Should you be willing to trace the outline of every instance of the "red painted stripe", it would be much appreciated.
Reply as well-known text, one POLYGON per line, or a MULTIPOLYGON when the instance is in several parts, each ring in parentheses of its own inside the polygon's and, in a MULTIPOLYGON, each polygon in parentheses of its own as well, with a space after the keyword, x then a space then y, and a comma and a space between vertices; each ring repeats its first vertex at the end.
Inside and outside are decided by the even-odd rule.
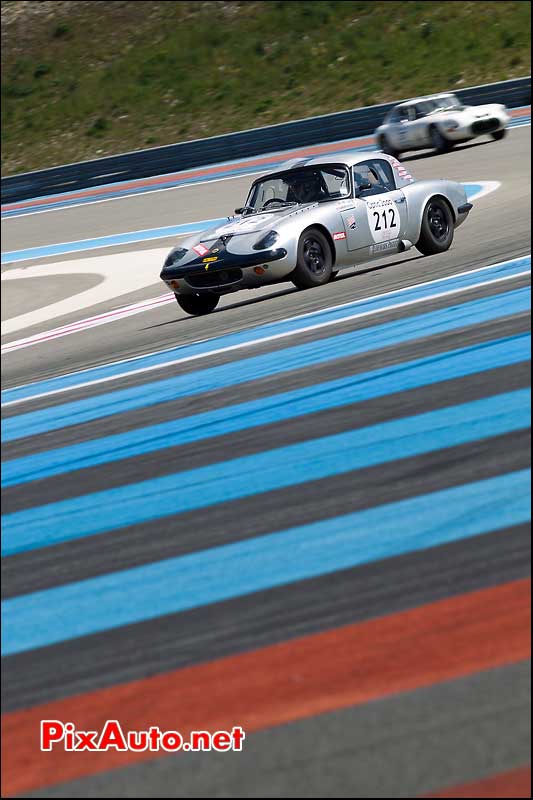
POLYGON ((87 318, 67 325, 18 340, 13 341, 1 346, 1 352, 5 353, 60 337, 92 328, 131 315, 155 308, 161 305, 176 301, 173 294, 166 294, 147 301, 122 307, 113 311, 87 318))
POLYGON ((531 106, 522 107, 508 110, 509 117, 514 118, 531 115, 531 106))
MULTIPOLYGON (((125 190, 155 185, 161 185, 191 178, 221 174, 242 168, 266 165, 284 160, 289 160, 296 157, 314 155, 334 150, 339 151, 369 144, 374 141, 373 137, 359 138, 336 144, 330 143, 313 147, 295 150, 236 163, 216 166, 184 172, 178 172, 145 179, 126 182, 113 183, 99 188, 66 194, 65 199, 75 199, 104 196, 119 189, 125 190)), ((57 194, 54 198, 46 197, 34 200, 29 200, 2 206, 3 212, 48 204, 57 201, 57 194)))
MULTIPOLYGON (((240 724, 248 733, 409 690, 526 659, 530 652, 530 578, 448 599, 386 617, 355 624, 246 653, 69 698, 25 710, 5 714, 2 719, 3 781, 2 796, 9 796, 162 755, 155 753, 67 753, 59 749, 42 754, 38 743, 39 725, 42 718, 74 722, 79 729, 99 730, 107 718, 117 718, 125 730, 142 729, 156 724, 162 729, 176 729, 187 735, 193 729, 221 730, 240 724)), ((40 666, 36 655, 35 670, 40 666)))
POLYGON ((433 798, 531 798, 531 766, 526 766, 515 770, 496 775, 477 781, 425 796, 433 798))

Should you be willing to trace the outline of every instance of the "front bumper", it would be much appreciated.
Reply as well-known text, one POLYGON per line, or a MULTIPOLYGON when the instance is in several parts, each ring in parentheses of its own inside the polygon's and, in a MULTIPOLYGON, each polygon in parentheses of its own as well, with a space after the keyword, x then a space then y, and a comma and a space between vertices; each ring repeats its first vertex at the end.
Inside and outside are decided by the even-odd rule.
POLYGON ((256 253, 238 254, 226 252, 217 257, 215 261, 211 260, 212 256, 195 259, 187 263, 163 267, 159 277, 174 291, 218 292, 234 291, 247 283, 258 284, 262 282, 259 276, 249 274, 254 267, 265 266, 265 280, 269 280, 267 264, 281 260, 287 256, 287 252, 283 247, 271 250, 263 250, 256 253))
POLYGON ((471 126, 471 132, 473 136, 492 133, 506 126, 498 117, 493 117, 475 121, 471 126))

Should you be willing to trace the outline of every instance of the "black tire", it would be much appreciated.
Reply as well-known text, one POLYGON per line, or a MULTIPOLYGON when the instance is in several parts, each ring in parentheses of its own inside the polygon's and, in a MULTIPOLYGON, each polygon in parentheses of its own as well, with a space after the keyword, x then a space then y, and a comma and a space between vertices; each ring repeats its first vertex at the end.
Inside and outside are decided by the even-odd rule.
POLYGON ((194 316, 201 316, 212 312, 216 307, 220 299, 220 295, 210 293, 208 294, 175 294, 178 305, 188 314, 194 316))
POLYGON ((434 150, 439 154, 445 153, 450 150, 453 145, 439 130, 434 124, 430 129, 430 133, 431 143, 434 150))
POLYGON ((391 146, 388 140, 385 136, 381 136, 378 143, 380 148, 382 152, 395 158, 399 158, 400 152, 391 146))
POLYGON ((416 246, 419 251, 425 255, 430 255, 444 252, 448 250, 452 243, 454 234, 454 220, 449 206, 445 200, 439 197, 433 197, 427 203, 424 209, 419 240, 417 241, 416 246))
POLYGON ((491 133, 491 137, 496 141, 502 140, 507 134, 507 133, 506 129, 500 129, 502 130, 495 131, 491 133))
POLYGON ((330 245, 325 235, 318 228, 309 228, 300 235, 297 254, 297 265, 290 277, 296 288, 307 289, 326 284, 331 278, 332 273, 333 257, 330 245))
POLYGON ((338 275, 339 273, 338 269, 337 271, 332 271, 330 278, 330 282, 334 281, 338 275))

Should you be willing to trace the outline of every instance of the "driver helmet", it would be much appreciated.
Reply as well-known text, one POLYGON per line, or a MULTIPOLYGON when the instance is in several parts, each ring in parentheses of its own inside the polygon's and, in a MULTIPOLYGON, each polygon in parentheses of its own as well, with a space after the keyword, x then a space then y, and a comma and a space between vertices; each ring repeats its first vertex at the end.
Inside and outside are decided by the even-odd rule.
POLYGON ((319 176, 315 173, 310 173, 302 175, 291 176, 288 180, 292 195, 297 202, 302 203, 313 202, 319 200, 322 195, 322 189, 319 176))

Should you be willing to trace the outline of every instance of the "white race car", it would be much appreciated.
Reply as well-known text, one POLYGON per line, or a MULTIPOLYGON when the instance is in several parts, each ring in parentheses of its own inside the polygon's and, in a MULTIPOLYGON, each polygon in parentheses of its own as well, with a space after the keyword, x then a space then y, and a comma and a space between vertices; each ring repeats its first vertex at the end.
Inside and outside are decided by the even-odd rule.
POLYGON ((454 94, 439 94, 431 96, 417 98, 397 104, 386 116, 382 124, 376 130, 374 134, 378 145, 383 152, 396 157, 405 151, 432 148, 439 153, 444 152, 460 142, 464 142, 485 134, 490 134, 495 141, 503 138, 510 119, 505 106, 501 104, 493 104, 478 106, 465 106, 454 94))

